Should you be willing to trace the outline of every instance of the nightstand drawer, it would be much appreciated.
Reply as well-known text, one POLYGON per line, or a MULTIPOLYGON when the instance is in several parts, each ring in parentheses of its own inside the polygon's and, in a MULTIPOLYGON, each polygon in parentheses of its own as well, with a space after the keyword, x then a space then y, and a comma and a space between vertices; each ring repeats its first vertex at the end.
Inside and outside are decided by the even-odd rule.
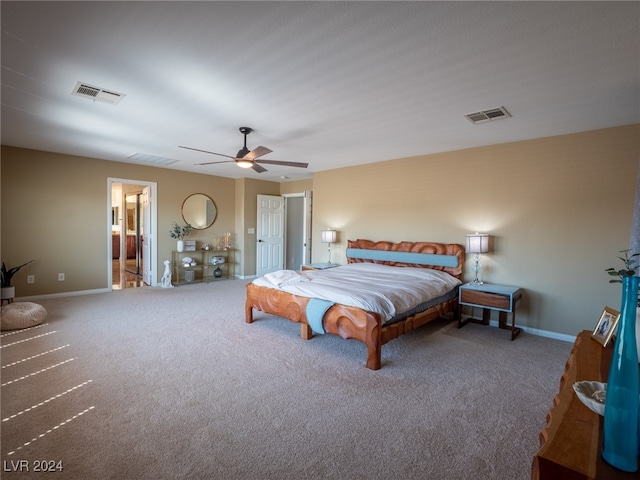
POLYGON ((510 296, 506 295, 477 291, 465 289, 461 289, 460 294, 460 299, 461 303, 470 304, 492 308, 496 308, 508 311, 511 311, 510 296))

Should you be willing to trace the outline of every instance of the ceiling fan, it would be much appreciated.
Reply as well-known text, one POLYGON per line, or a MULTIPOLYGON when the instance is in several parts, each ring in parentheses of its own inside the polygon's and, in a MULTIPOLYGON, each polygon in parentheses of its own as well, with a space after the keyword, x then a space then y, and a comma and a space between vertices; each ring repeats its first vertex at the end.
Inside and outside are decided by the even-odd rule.
POLYGON ((240 127, 239 130, 244 136, 244 144, 243 148, 239 150, 235 157, 223 154, 195 148, 184 146, 178 146, 181 148, 226 157, 232 159, 223 161, 200 163, 196 165, 206 165, 235 162, 240 168, 251 168, 258 173, 268 171, 258 163, 266 164, 305 168, 309 167, 307 163, 273 160, 257 159, 273 151, 263 146, 259 146, 250 151, 247 147, 247 135, 251 133, 253 129, 249 127, 240 127))

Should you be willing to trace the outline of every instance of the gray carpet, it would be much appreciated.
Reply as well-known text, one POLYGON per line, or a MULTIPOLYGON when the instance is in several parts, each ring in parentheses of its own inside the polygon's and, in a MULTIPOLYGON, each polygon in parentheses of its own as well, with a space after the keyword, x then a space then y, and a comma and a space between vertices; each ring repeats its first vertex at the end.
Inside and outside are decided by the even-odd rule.
POLYGON ((383 346, 382 369, 374 372, 365 368, 366 350, 363 344, 327 335, 302 341, 297 324, 258 311, 253 324, 244 323, 244 281, 233 280, 168 289, 142 288, 95 295, 40 300, 50 314, 44 326, 2 335, 2 478, 125 479, 528 479, 538 440, 572 345, 523 333, 511 343, 508 331, 472 324, 458 330, 454 322, 439 320, 383 346), (58 473, 35 473, 38 460, 51 460, 58 473))

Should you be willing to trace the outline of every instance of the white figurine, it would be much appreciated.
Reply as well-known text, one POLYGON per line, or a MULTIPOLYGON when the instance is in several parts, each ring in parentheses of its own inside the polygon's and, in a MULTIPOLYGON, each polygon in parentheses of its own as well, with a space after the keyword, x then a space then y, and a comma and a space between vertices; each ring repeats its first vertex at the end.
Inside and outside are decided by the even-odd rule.
POLYGON ((163 276, 161 280, 161 284, 162 288, 172 288, 173 286, 171 283, 171 278, 170 263, 169 259, 164 261, 165 269, 163 276))

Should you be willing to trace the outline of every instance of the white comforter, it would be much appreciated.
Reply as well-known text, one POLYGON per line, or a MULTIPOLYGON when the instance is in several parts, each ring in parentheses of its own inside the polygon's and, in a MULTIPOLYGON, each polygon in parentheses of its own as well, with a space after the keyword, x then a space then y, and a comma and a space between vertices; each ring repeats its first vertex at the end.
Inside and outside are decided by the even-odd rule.
POLYGON ((312 270, 300 272, 285 270, 268 274, 253 281, 255 285, 276 289, 304 297, 317 298, 359 308, 380 314, 383 322, 418 305, 443 295, 462 283, 459 280, 445 272, 423 268, 397 267, 371 263, 355 263, 324 270, 312 270))

